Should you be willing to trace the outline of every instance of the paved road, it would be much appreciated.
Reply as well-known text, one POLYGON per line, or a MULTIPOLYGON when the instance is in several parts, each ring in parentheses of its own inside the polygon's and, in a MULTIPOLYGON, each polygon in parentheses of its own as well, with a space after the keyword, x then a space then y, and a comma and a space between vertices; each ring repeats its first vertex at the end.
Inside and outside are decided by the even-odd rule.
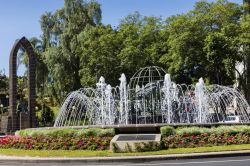
POLYGON ((202 159, 176 160, 172 160, 153 162, 149 162, 141 163, 143 162, 137 163, 109 163, 111 164, 106 163, 92 164, 81 163, 77 164, 69 163, 62 164, 62 163, 23 163, 4 163, 0 161, 0 166, 27 166, 49 166, 47 165, 56 166, 66 166, 70 165, 75 166, 114 166, 160 166, 250 166, 250 156, 246 156, 244 157, 234 157, 220 158, 202 159))

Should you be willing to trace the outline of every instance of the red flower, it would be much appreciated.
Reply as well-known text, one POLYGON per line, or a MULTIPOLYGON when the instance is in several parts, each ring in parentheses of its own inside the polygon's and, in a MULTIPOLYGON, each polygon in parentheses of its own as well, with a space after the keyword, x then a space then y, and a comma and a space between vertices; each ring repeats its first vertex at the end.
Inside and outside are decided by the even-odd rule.
POLYGON ((180 143, 181 145, 184 144, 184 141, 179 141, 179 145, 180 143))
POLYGON ((77 142, 77 146, 81 146, 85 143, 81 140, 77 142))

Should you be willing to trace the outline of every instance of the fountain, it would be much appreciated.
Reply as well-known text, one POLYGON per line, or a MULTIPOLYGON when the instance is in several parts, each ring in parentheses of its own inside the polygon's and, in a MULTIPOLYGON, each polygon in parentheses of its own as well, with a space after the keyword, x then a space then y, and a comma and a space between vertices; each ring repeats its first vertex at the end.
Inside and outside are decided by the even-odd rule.
POLYGON ((235 88, 218 85, 210 85, 206 86, 202 78, 194 85, 177 84, 172 81, 170 74, 168 74, 160 67, 153 66, 143 68, 136 72, 127 85, 125 74, 122 74, 120 78, 120 86, 112 87, 106 84, 105 79, 101 77, 95 88, 83 88, 70 93, 66 98, 63 104, 55 122, 54 127, 73 126, 98 125, 119 125, 142 124, 154 124, 158 123, 165 124, 205 124, 223 122, 230 116, 237 116, 242 123, 250 121, 250 112, 248 103, 242 94, 235 88))

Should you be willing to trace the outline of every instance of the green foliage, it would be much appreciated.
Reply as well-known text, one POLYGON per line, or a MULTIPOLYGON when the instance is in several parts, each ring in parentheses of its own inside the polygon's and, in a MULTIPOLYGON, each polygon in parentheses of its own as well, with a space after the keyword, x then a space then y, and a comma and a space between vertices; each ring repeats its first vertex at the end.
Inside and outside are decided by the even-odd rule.
POLYGON ((220 126, 216 128, 212 128, 211 130, 211 134, 212 133, 220 135, 227 133, 230 135, 233 135, 241 133, 243 134, 247 134, 248 132, 249 130, 250 132, 250 126, 241 125, 239 126, 220 126))
POLYGON ((169 71, 175 78, 179 82, 191 83, 202 76, 208 78, 210 83, 227 84, 232 84, 231 80, 235 79, 232 71, 235 69, 235 61, 239 59, 237 52, 240 46, 234 48, 235 42, 234 42, 239 34, 239 20, 242 14, 240 6, 234 3, 223 0, 219 0, 215 2, 209 2, 205 1, 197 2, 194 9, 185 14, 174 16, 167 19, 168 24, 169 38, 168 37, 169 52, 160 59, 169 65, 169 71), (218 75, 213 75, 215 70, 218 75))
POLYGON ((0 93, 3 94, 3 93, 7 94, 8 88, 8 79, 6 75, 4 74, 6 73, 2 73, 1 69, 0 71, 0 93))
POLYGON ((87 129, 82 129, 78 131, 77 135, 80 136, 88 137, 91 136, 96 136, 100 137, 107 136, 114 136, 115 134, 115 133, 114 129, 106 129, 94 128, 91 128, 87 129))
POLYGON ((239 84, 239 88, 243 90, 248 101, 250 101, 250 91, 249 87, 250 85, 249 81, 245 81, 248 80, 249 80, 250 75, 246 73, 250 73, 250 35, 250 14, 246 14, 248 15, 245 15, 240 24, 240 29, 239 29, 241 33, 240 34, 238 37, 238 41, 241 48, 240 55, 244 60, 241 62, 244 62, 247 66, 247 70, 240 73, 237 69, 236 72, 237 72, 239 76, 238 80, 239 84))
MULTIPOLYGON (((219 0, 211 2, 205 1, 196 2, 194 8, 186 13, 175 15, 163 20, 158 17, 151 17, 142 16, 137 12, 130 14, 121 20, 118 26, 114 28, 110 25, 103 25, 101 21, 102 16, 100 4, 96 1, 76 0, 65 0, 63 8, 57 10, 53 13, 46 13, 41 16, 40 22, 42 31, 41 40, 33 37, 31 40, 37 54, 38 59, 37 80, 38 95, 40 104, 44 104, 43 97, 50 96, 59 104, 70 91, 78 89, 84 86, 95 86, 96 81, 100 76, 104 76, 109 84, 115 86, 120 82, 118 80, 120 73, 125 73, 127 78, 131 78, 135 71, 142 67, 153 65, 162 67, 169 72, 177 83, 184 83, 191 84, 197 81, 200 77, 204 77, 207 83, 214 83, 218 84, 231 85, 235 83, 235 70, 239 75, 238 81, 240 89, 244 91, 245 95, 250 97, 249 85, 249 75, 244 72, 240 73, 236 67, 237 62, 242 62, 246 64, 250 62, 249 31, 250 23, 248 14, 243 15, 243 8, 238 4, 230 2, 226 0, 219 0)), ((247 11, 248 6, 244 5, 247 11)))
POLYGON ((176 134, 179 135, 194 135, 209 134, 213 134, 222 135, 226 133, 230 135, 238 134, 239 133, 246 134, 250 130, 250 126, 240 125, 236 126, 222 126, 210 128, 200 127, 189 127, 177 128, 176 130, 176 134))
POLYGON ((160 130, 162 136, 167 136, 174 135, 176 133, 175 129, 171 126, 163 126, 165 127, 161 127, 160 130))
POLYGON ((17 136, 9 136, 3 139, 0 139, 0 148, 12 148, 23 149, 54 150, 58 149, 65 150, 105 150, 109 148, 111 139, 115 134, 114 129, 105 129, 95 128, 83 129, 61 128, 57 128, 55 129, 27 129, 18 131, 14 134, 17 136))
POLYGON ((45 105, 43 105, 41 111, 41 115, 39 119, 39 122, 42 123, 38 126, 52 126, 54 122, 54 117, 55 119, 54 115, 54 112, 50 109, 51 108, 45 105))
POLYGON ((116 55, 120 51, 121 39, 119 39, 117 32, 112 29, 111 25, 104 26, 104 25, 93 27, 89 27, 79 35, 79 39, 81 46, 82 50, 81 54, 82 68, 80 69, 81 81, 81 85, 95 85, 96 81, 100 76, 104 76, 107 82, 114 85, 118 83, 119 74, 121 73, 119 66, 120 63, 116 55))
POLYGON ((188 127, 178 128, 176 129, 176 133, 175 135, 165 136, 162 137, 162 142, 164 146, 165 149, 172 148, 194 147, 207 146, 212 146, 238 144, 246 144, 250 143, 249 141, 250 133, 250 126, 240 125, 236 126, 222 126, 210 128, 198 127, 188 127))
POLYGON ((57 128, 59 129, 27 129, 21 130, 16 132, 16 135, 18 135, 22 137, 28 137, 47 136, 62 137, 66 136, 73 137, 92 137, 90 136, 104 137, 108 136, 111 137, 115 135, 115 133, 114 129, 103 129, 97 128, 79 129, 61 128, 57 128))
POLYGON ((40 150, 107 150, 109 147, 110 142, 112 138, 112 137, 81 137, 75 137, 68 135, 61 135, 63 136, 55 135, 40 135, 38 136, 28 137, 8 136, 4 138, 0 139, 0 148, 5 149, 10 149, 8 148, 17 149, 26 149, 33 150, 31 149, 40 150))
POLYGON ((79 34, 85 31, 86 27, 90 27, 95 26, 100 24, 101 18, 101 12, 100 5, 96 1, 70 0, 65 0, 64 6, 62 9, 58 9, 55 13, 46 13, 42 15, 40 20, 42 32, 42 42, 41 46, 43 47, 42 60, 46 65, 49 73, 43 73, 52 80, 46 83, 46 88, 48 88, 50 93, 56 100, 58 104, 62 101, 66 94, 70 91, 78 89, 81 87, 81 79, 80 70, 83 70, 82 65, 84 61, 81 61, 81 54, 82 50, 79 39, 79 34))
POLYGON ((152 141, 148 142, 135 143, 135 151, 138 152, 154 151, 158 151, 161 150, 162 147, 160 146, 162 145, 156 142, 150 142, 152 141))
POLYGON ((176 134, 181 135, 187 135, 185 134, 192 135, 199 135, 205 133, 211 133, 211 129, 207 128, 195 127, 186 127, 182 128, 177 128, 176 130, 176 134))

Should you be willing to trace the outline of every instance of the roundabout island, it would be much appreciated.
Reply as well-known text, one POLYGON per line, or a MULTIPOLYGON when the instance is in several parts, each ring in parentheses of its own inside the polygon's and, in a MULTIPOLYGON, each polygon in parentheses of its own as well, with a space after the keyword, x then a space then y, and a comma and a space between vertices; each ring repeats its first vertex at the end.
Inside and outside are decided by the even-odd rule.
POLYGON ((193 9, 186 13, 169 17, 164 20, 160 17, 143 16, 136 12, 127 16, 115 27, 102 22, 101 4, 96 1, 74 0, 64 0, 64 6, 53 13, 45 13, 40 18, 40 22, 42 34, 39 38, 31 38, 23 37, 15 41, 9 56, 9 76, 5 76, 5 71, 0 70, 0 163, 15 164, 32 162, 42 166, 46 163, 63 164, 116 165, 243 165, 249 165, 250 147, 250 92, 249 88, 250 70, 249 52, 250 34, 249 0, 244 0, 242 5, 224 0, 195 2, 193 9), (27 68, 21 77, 17 71, 21 63, 27 68))

